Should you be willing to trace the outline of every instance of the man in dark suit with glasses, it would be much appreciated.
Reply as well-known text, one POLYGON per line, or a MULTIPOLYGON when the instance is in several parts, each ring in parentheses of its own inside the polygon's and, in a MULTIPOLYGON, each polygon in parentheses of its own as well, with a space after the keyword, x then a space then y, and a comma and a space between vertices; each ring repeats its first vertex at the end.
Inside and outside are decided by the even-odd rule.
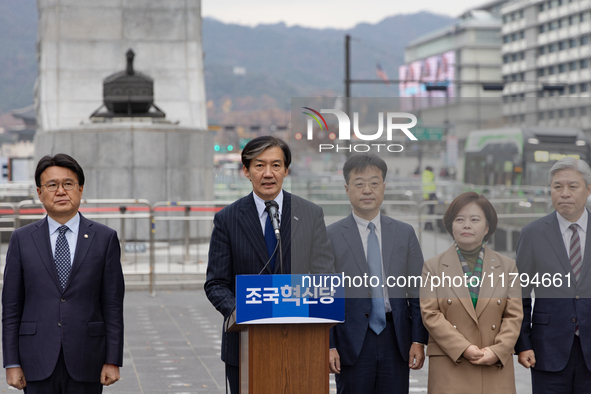
POLYGON ((46 155, 38 163, 35 174, 38 196, 48 214, 45 218, 14 231, 10 239, 6 260, 2 296, 2 336, 3 360, 8 384, 29 394, 46 393, 64 394, 101 393, 104 385, 109 385, 119 380, 123 357, 123 312, 124 282, 120 260, 119 240, 115 231, 103 225, 87 219, 78 212, 85 180, 83 170, 73 158, 63 153, 51 157, 46 155))

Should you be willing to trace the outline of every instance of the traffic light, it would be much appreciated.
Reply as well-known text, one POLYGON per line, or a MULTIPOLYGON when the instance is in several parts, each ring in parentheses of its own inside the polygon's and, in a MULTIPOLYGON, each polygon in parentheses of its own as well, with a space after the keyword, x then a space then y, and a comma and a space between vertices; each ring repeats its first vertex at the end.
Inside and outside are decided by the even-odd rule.
POLYGON ((220 153, 224 153, 231 152, 234 150, 234 146, 231 144, 225 145, 215 144, 214 147, 214 151, 220 153))

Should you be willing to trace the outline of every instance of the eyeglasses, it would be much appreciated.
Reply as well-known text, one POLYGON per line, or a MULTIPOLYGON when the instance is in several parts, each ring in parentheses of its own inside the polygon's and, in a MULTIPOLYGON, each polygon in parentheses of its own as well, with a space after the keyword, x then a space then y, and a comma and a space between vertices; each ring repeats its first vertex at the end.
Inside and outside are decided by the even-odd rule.
POLYGON ((352 186, 358 190, 363 190, 367 184, 373 190, 377 189, 383 185, 383 182, 372 181, 372 182, 355 181, 352 186))
POLYGON ((59 185, 62 185, 63 189, 67 191, 72 190, 73 190, 75 186, 78 182, 67 181, 65 182, 59 183, 51 182, 44 185, 40 185, 41 187, 45 186, 48 191, 53 192, 58 190, 59 185))

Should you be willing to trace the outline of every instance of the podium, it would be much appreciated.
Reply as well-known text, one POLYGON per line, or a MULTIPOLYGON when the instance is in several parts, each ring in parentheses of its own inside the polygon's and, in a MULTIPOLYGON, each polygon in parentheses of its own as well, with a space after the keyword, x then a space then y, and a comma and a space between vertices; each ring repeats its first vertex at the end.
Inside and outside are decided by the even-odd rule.
POLYGON ((236 310, 226 324, 227 332, 240 331, 240 394, 259 394, 277 393, 286 394, 327 394, 329 390, 329 328, 335 324, 344 321, 344 291, 342 286, 314 286, 313 277, 326 277, 331 275, 242 275, 236 277, 236 310))

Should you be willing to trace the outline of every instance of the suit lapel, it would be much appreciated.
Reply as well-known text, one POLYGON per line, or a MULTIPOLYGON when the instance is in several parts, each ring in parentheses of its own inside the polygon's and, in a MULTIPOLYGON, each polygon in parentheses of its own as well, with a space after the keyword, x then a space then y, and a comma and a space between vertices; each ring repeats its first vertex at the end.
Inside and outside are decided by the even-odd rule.
POLYGON ((567 273, 573 272, 568 255, 565 247, 557 217, 557 213, 555 211, 546 222, 547 225, 544 231, 548 242, 551 246, 563 267, 567 273))
POLYGON ((382 258, 385 272, 386 276, 391 274, 390 269, 390 258, 393 256, 394 246, 397 240, 395 236, 395 231, 393 221, 389 220, 385 215, 381 215, 381 221, 382 243, 382 258))
MULTIPOLYGON (((238 215, 238 222, 247 238, 261 260, 261 267, 267 262, 269 257, 260 222, 252 191, 244 200, 242 207, 240 209, 242 214, 238 215)), ((266 269, 267 273, 271 273, 269 266, 266 269)))
POLYGON ((95 231, 91 228, 92 222, 88 220, 80 214, 80 222, 78 232, 75 254, 74 257, 71 271, 65 286, 64 291, 68 288, 74 277, 80 268, 91 246, 95 233, 95 231))
POLYGON ((32 237, 42 261, 47 269, 50 276, 60 291, 62 290, 57 273, 50 243, 49 230, 47 219, 47 216, 38 226, 36 230, 32 231, 32 237))
MULTIPOLYGON (((482 277, 478 300, 476 307, 476 314, 478 318, 480 316, 492 298, 496 288, 501 280, 499 273, 499 267, 501 267, 501 262, 497 259, 492 259, 492 250, 485 246, 485 251, 483 265, 483 277, 482 277), (492 274, 492 284, 491 279, 490 274, 492 274)), ((505 281, 512 280, 512 278, 505 278, 505 281)))
MULTIPOLYGON (((441 260, 441 266, 439 272, 442 278, 444 273, 446 277, 452 278, 452 284, 451 288, 471 318, 478 324, 478 320, 476 314, 470 295, 469 290, 463 286, 463 280, 462 282, 462 286, 458 287, 453 286, 453 278, 458 277, 464 278, 464 273, 461 267, 461 264, 454 244, 445 252, 445 256, 441 260)), ((448 283, 446 280, 444 287, 448 287, 448 283)))
MULTIPOLYGON (((585 253, 583 257, 583 262, 582 264, 580 277, 578 283, 577 281, 577 286, 582 283, 585 283, 584 279, 588 272, 591 265, 591 230, 590 232, 591 226, 588 224, 591 223, 591 214, 586 210, 588 217, 585 246, 585 253)), ((570 264, 570 259, 569 262, 570 264)))
POLYGON ((367 260, 364 251, 363 245, 357 224, 354 219, 351 213, 342 224, 342 234, 348 247, 356 262, 362 274, 369 272, 368 267, 367 260))
MULTIPOLYGON (((292 203, 291 194, 287 192, 283 191, 283 202, 282 207, 280 229, 281 233, 282 249, 284 268, 284 274, 291 273, 286 266, 290 261, 292 232, 296 235, 299 221, 299 219, 294 221, 292 226, 292 214, 297 217, 298 207, 292 203)), ((275 269, 275 273, 280 273, 280 268, 279 259, 276 259, 275 269)))

